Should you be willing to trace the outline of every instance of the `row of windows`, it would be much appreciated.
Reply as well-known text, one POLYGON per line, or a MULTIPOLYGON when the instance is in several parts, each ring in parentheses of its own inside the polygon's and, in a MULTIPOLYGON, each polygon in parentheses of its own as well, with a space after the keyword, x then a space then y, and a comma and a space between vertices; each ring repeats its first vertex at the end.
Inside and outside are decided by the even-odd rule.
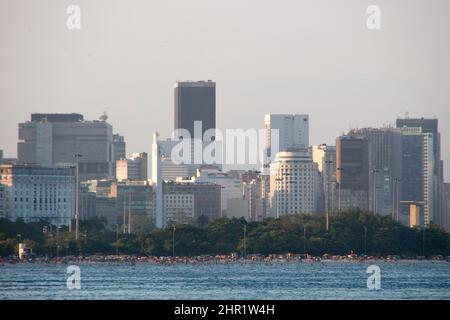
MULTIPOLYGON (((61 201, 65 203, 68 200, 65 198, 61 199, 61 198, 56 199, 56 198, 51 199, 45 198, 33 198, 33 203, 56 203, 56 202, 60 203, 61 201)), ((14 202, 28 202, 29 200, 29 198, 15 197, 14 200, 14 202)))
POLYGON ((179 198, 183 199, 187 199, 192 198, 192 195, 165 195, 165 198, 168 199, 179 199, 179 198))
POLYGON ((35 205, 33 206, 21 204, 16 204, 12 207, 14 207, 14 209, 25 209, 29 210, 29 209, 33 208, 34 211, 37 211, 39 208, 39 211, 44 211, 42 210, 49 211, 64 210, 68 207, 64 206, 39 206, 39 207, 35 205))
POLYGON ((46 185, 51 185, 49 186, 55 185, 55 183, 63 184, 67 184, 71 182, 74 182, 76 180, 73 178, 59 178, 57 182, 55 182, 55 179, 51 177, 46 178, 36 177, 23 177, 25 178, 18 177, 14 177, 10 176, 0 175, 0 180, 5 181, 13 180, 15 184, 23 184, 38 183, 46 185))
POLYGON ((169 204, 182 204, 180 203, 192 204, 193 202, 194 201, 190 199, 186 200, 181 200, 177 199, 179 200, 166 200, 165 202, 169 204))

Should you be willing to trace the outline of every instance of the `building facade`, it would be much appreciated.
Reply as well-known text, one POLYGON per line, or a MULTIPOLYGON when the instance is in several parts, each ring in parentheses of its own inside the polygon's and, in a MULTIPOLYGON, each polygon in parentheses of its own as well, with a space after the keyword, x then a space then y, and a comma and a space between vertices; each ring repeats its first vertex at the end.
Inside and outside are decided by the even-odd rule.
POLYGON ((318 169, 320 174, 322 185, 322 190, 320 191, 323 195, 323 211, 327 212, 327 211, 331 214, 335 212, 338 208, 337 194, 336 169, 336 146, 329 146, 325 144, 320 145, 312 147, 312 151, 313 161, 318 164, 318 169))
MULTIPOLYGON (((5 193, 6 188, 0 181, 0 218, 7 218, 6 205, 6 191, 5 193)), ((9 198, 8 201, 9 203, 9 198)))
POLYGON ((116 203, 117 197, 100 197, 96 196, 96 217, 106 220, 106 225, 110 230, 114 230, 123 223, 119 216, 117 215, 116 208, 116 203))
POLYGON ((283 151, 278 153, 275 160, 270 165, 270 188, 271 208, 275 217, 286 215, 317 212, 317 193, 319 181, 318 165, 314 163, 308 149, 288 149, 288 151, 283 151))
POLYGON ((414 118, 405 118, 403 119, 397 119, 396 124, 398 128, 421 128, 421 132, 425 134, 431 134, 433 142, 432 152, 434 160, 434 167, 433 172, 434 176, 433 197, 433 215, 434 213, 433 222, 442 228, 445 224, 445 210, 444 208, 445 204, 443 195, 444 191, 444 166, 441 155, 441 135, 439 130, 438 119, 414 118))
POLYGON ((115 179, 116 177, 116 162, 121 159, 125 159, 126 157, 126 144, 124 136, 122 136, 118 134, 114 134, 113 137, 113 166, 112 171, 115 179))
POLYGON ((270 175, 261 174, 260 172, 246 172, 241 175, 241 182, 243 198, 247 203, 248 210, 247 219, 249 221, 261 221, 267 218, 271 217, 270 202, 269 194, 270 188, 270 175))
POLYGON ((127 180, 139 180, 143 181, 148 179, 147 171, 148 163, 148 157, 147 153, 143 152, 144 153, 133 153, 131 157, 126 159, 121 159, 116 161, 116 179, 120 181, 127 180))
POLYGON ((336 142, 336 179, 338 186, 337 191, 338 210, 343 210, 352 208, 369 209, 368 199, 369 179, 368 157, 369 153, 368 151, 369 147, 367 139, 363 137, 349 135, 345 135, 338 138, 336 142))
POLYGON ((386 216, 391 216, 396 219, 399 203, 399 198, 397 195, 397 182, 401 181, 402 151, 402 137, 401 130, 394 128, 386 127, 384 128, 369 128, 355 129, 350 131, 349 135, 356 137, 361 137, 367 141, 368 151, 367 160, 367 167, 369 172, 368 179, 368 206, 371 211, 386 216))
POLYGON ((113 185, 113 189, 117 190, 112 194, 116 194, 116 209, 118 221, 126 231, 126 233, 133 233, 134 226, 141 223, 155 225, 155 194, 153 186, 148 181, 124 181, 113 185))
MULTIPOLYGON (((199 217, 204 216, 210 221, 213 221, 221 216, 221 186, 216 184, 194 182, 188 181, 179 181, 177 182, 165 182, 163 188, 163 195, 193 195, 194 203, 194 214, 192 217, 192 221, 196 222, 199 217)), ((165 220, 166 226, 169 221, 164 211, 165 220)))
POLYGON ((445 208, 445 230, 448 232, 450 232, 450 183, 444 183, 444 190, 445 208))
POLYGON ((433 145, 434 140, 432 133, 423 133, 421 128, 417 127, 405 127, 400 130, 402 130, 402 170, 401 193, 401 202, 406 204, 401 205, 400 216, 401 221, 405 224, 409 213, 409 207, 405 202, 415 202, 422 203, 420 222, 421 226, 427 226, 434 221, 435 215, 435 205, 434 207, 436 179, 434 168, 435 164, 434 158, 433 145))
MULTIPOLYGON (((82 181, 80 184, 80 205, 82 202, 82 197, 86 196, 87 199, 91 199, 91 194, 95 195, 95 216, 105 220, 107 228, 115 231, 116 225, 121 224, 116 211, 116 206, 117 192, 116 181, 111 179, 107 180, 94 180, 82 181)), ((85 214, 80 212, 80 215, 87 215, 91 213, 89 211, 85 214)), ((91 205, 85 209, 89 209, 92 205, 91 205)))
POLYGON ((206 81, 186 82, 177 81, 174 86, 174 129, 184 129, 188 131, 193 139, 194 137, 194 121, 200 121, 202 125, 202 137, 206 130, 216 128, 216 83, 210 80, 206 81))
POLYGON ((165 214, 166 222, 166 226, 170 226, 172 224, 190 224, 194 223, 195 214, 195 199, 193 194, 165 194, 163 197, 164 204, 163 206, 165 214))
POLYGON ((31 121, 24 122, 19 124, 18 162, 22 164, 33 164, 47 167, 62 164, 71 164, 78 163, 80 178, 82 180, 112 178, 113 160, 113 141, 112 126, 105 121, 88 121, 84 120, 82 115, 78 114, 31 114, 31 121))
POLYGON ((4 164, 0 166, 0 216, 14 221, 19 218, 23 219, 26 222, 36 221, 40 219, 48 219, 52 224, 59 225, 69 225, 70 217, 74 217, 75 203, 75 168, 71 167, 41 167, 33 165, 22 165, 4 164))
POLYGON ((229 174, 223 172, 216 167, 212 166, 204 166, 197 169, 197 174, 193 181, 200 183, 215 184, 221 186, 221 217, 226 217, 228 214, 228 204, 230 200, 235 199, 242 199, 241 182, 239 178, 229 174))
POLYGON ((309 148, 309 115, 287 114, 266 114, 264 123, 265 133, 265 145, 263 159, 263 165, 262 172, 268 173, 267 169, 269 168, 270 160, 274 158, 276 152, 283 151, 294 147, 309 148))
POLYGON ((80 186, 79 193, 78 192, 79 201, 78 205, 79 215, 79 219, 82 220, 87 220, 96 217, 96 193, 94 192, 89 191, 87 187, 84 187, 80 186))

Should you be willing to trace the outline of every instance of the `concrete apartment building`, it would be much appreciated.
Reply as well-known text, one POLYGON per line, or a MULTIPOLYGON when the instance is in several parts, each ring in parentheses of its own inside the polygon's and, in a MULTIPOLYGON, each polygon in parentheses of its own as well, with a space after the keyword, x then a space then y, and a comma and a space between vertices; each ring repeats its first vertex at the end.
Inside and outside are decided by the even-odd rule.
POLYGON ((143 152, 144 153, 133 153, 130 158, 117 160, 116 163, 116 179, 120 181, 127 180, 137 180, 144 181, 148 179, 147 171, 148 163, 148 157, 147 153, 143 152))
POLYGON ((86 193, 87 192, 95 194, 95 213, 96 217, 102 218, 106 220, 107 226, 110 230, 115 230, 117 224, 121 224, 116 209, 117 195, 116 180, 90 180, 81 182, 80 190, 86 189, 86 193))
POLYGON ((234 199, 242 199, 241 182, 239 178, 228 174, 223 172, 217 168, 213 166, 202 166, 197 171, 197 175, 192 180, 195 182, 201 183, 216 184, 222 186, 221 193, 221 215, 219 216, 226 217, 228 214, 228 203, 234 199))
POLYGON ((163 208, 165 216, 167 227, 171 224, 187 224, 194 223, 195 214, 195 199, 194 194, 165 194, 163 197, 163 208))
MULTIPOLYGON (((163 196, 172 195, 193 195, 194 205, 194 213, 191 220, 194 222, 201 216, 207 217, 209 221, 213 221, 221 216, 221 186, 216 184, 192 182, 190 181, 179 181, 175 182, 166 182, 163 186, 163 196)), ((166 215, 165 219, 166 225, 169 221, 166 215)), ((180 204, 183 209, 186 204, 180 204)), ((179 200, 183 199, 178 198, 179 200)))
POLYGON ((78 163, 79 167, 80 180, 113 178, 113 160, 114 154, 112 126, 104 120, 100 121, 86 121, 81 114, 32 114, 30 121, 19 124, 18 162, 22 164, 34 164, 47 167, 62 164, 71 164, 78 163))
POLYGON ((132 233, 135 228, 138 224, 145 224, 152 225, 155 221, 155 194, 154 189, 150 182, 146 181, 124 181, 115 183, 112 186, 112 194, 116 194, 116 205, 117 223, 121 225, 127 233, 128 231, 132 233))
POLYGON ((75 203, 75 168, 71 167, 43 167, 31 165, 0 164, 0 217, 6 218, 14 221, 19 218, 23 219, 26 222, 36 221, 40 219, 48 219, 52 224, 59 225, 69 225, 70 217, 74 217, 75 203))

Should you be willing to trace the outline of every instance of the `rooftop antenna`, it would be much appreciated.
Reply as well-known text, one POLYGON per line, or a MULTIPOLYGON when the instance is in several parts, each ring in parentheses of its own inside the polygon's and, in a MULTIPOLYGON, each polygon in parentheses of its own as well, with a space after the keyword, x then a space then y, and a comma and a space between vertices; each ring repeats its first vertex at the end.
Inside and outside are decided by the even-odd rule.
POLYGON ((405 114, 405 119, 409 119, 409 111, 406 111, 405 114))
POLYGON ((105 111, 103 111, 103 113, 99 118, 100 121, 106 122, 108 118, 107 112, 105 111))

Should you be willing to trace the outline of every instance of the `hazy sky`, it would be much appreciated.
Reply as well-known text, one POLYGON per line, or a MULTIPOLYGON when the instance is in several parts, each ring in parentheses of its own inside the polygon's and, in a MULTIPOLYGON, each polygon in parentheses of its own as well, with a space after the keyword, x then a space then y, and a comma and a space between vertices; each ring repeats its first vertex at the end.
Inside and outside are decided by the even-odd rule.
POLYGON ((351 127, 378 126, 394 123, 396 118, 408 111, 411 117, 439 117, 442 136, 443 157, 446 161, 446 178, 450 179, 450 35, 450 0, 309 0, 70 0, 0 0, 0 146, 8 157, 16 157, 17 123, 27 120, 32 112, 80 112, 88 119, 97 119, 105 109, 116 132, 125 135, 128 152, 150 150, 152 132, 158 130, 163 137, 169 135, 173 126, 173 84, 175 80, 213 80, 217 82, 217 120, 219 128, 263 128, 264 113, 305 113, 310 115, 311 144, 333 143, 336 137, 351 127), (371 3, 381 7, 382 30, 371 31, 366 28, 366 9, 371 3), (78 31, 68 31, 66 7, 71 4, 80 5, 82 28, 78 31))

